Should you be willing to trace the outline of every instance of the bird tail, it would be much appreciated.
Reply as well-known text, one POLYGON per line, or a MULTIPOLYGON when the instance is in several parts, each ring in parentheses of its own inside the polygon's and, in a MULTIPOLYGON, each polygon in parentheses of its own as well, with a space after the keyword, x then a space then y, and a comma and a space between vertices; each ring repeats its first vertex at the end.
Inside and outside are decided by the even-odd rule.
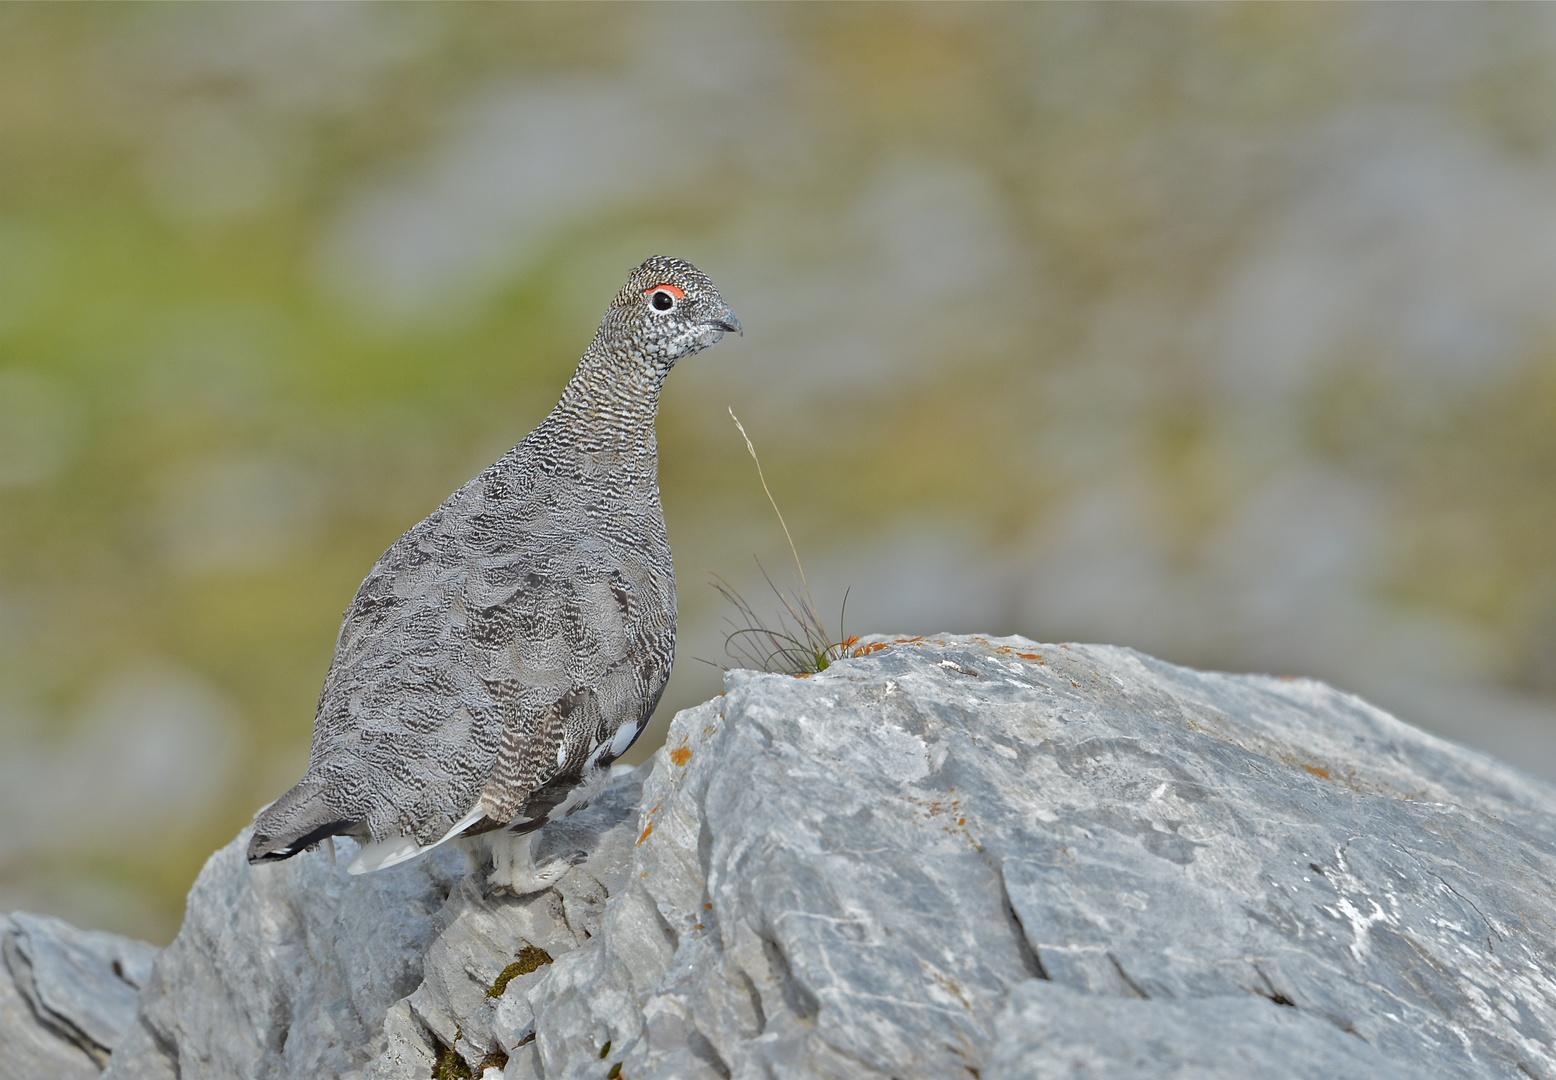
POLYGON ((326 802, 323 786, 306 778, 256 816, 246 858, 251 863, 284 860, 328 837, 353 832, 360 824, 342 817, 326 802))

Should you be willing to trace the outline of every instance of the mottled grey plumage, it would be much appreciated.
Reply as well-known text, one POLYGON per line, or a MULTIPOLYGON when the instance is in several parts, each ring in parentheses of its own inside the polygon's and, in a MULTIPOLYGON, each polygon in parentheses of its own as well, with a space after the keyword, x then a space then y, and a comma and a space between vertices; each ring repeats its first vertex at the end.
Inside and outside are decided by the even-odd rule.
POLYGON ((677 359, 715 344, 740 325, 706 276, 685 261, 655 256, 636 269, 611 305, 554 411, 520 443, 396 541, 376 563, 348 609, 319 702, 308 771, 303 780, 258 816, 248 854, 250 862, 286 858, 330 835, 347 834, 364 841, 362 869, 388 865, 455 834, 538 828, 590 771, 620 755, 645 726, 668 680, 674 651, 676 603, 673 569, 658 489, 654 422, 662 383, 677 359))

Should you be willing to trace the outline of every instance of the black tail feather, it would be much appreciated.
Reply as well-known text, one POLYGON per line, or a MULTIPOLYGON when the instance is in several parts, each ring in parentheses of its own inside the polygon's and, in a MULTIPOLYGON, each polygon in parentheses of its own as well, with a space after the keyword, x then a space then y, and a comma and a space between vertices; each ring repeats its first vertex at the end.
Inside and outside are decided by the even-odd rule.
POLYGON ((322 787, 305 780, 297 785, 257 815, 247 853, 249 863, 284 860, 318 843, 328 837, 357 832, 361 823, 340 816, 338 812, 327 804, 322 787))

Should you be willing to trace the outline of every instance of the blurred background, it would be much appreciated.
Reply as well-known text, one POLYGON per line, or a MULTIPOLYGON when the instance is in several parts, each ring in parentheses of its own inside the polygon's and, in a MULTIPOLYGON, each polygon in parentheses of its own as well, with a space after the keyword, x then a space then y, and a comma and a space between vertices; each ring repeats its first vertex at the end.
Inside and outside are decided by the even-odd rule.
POLYGON ((661 406, 662 485, 680 583, 682 635, 674 682, 636 758, 655 748, 672 712, 718 692, 725 606, 707 581, 717 571, 765 607, 755 555, 788 587, 793 563, 726 406, 746 422, 828 618, 848 595, 847 633, 965 631, 1122 643, 1192 666, 1318 676, 1540 776, 1556 774, 1556 7, 1541 6, 295 6, 0 6, 0 911, 21 906, 166 942, 201 861, 300 776, 341 612, 380 551, 546 414, 627 271, 652 252, 686 256, 712 275, 747 331, 677 368, 661 406))

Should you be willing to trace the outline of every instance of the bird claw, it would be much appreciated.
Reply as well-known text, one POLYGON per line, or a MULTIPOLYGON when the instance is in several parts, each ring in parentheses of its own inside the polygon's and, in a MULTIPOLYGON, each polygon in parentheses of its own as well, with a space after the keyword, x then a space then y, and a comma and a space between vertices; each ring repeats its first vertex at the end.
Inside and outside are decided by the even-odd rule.
POLYGON ((571 864, 566 859, 555 859, 542 866, 522 868, 515 866, 500 879, 495 869, 491 879, 496 884, 509 889, 517 896, 524 896, 543 891, 550 887, 571 869, 571 864))

